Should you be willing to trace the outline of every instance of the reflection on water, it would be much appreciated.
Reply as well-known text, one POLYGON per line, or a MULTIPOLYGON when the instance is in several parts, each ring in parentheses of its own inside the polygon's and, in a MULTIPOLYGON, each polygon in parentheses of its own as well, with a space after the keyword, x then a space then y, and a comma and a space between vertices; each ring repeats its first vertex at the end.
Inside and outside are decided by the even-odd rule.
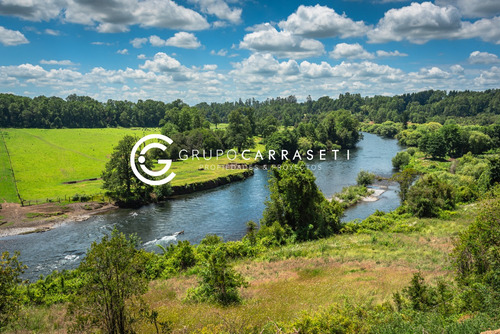
MULTIPOLYGON (((135 233, 142 239, 144 248, 148 250, 158 250, 157 243, 165 246, 178 240, 187 240, 197 244, 207 233, 221 235, 226 240, 237 240, 244 236, 246 229, 246 222, 250 220, 258 221, 262 216, 268 194, 267 182, 268 176, 266 170, 255 170, 254 175, 247 180, 230 184, 214 189, 184 196, 164 203, 145 206, 136 210, 118 210, 95 216, 84 222, 67 223, 48 232, 0 238, 0 251, 7 250, 12 252, 18 249, 21 253, 20 259, 30 267, 23 276, 32 280, 42 274, 46 275, 54 270, 75 268, 93 241, 98 240, 116 226, 118 230, 128 234, 135 233), (185 233, 176 234, 181 231, 185 233)), ((388 178, 392 173, 391 159, 400 149, 395 140, 386 139, 370 134, 364 134, 364 138, 355 150, 350 150, 350 160, 346 160, 345 151, 338 152, 337 160, 328 155, 325 161, 315 160, 307 164, 316 176, 318 185, 327 198, 346 186, 354 184, 358 172, 363 169, 388 178)), ((343 220, 363 219, 376 210, 391 211, 399 205, 396 186, 390 185, 377 202, 363 202, 347 210, 343 220)))

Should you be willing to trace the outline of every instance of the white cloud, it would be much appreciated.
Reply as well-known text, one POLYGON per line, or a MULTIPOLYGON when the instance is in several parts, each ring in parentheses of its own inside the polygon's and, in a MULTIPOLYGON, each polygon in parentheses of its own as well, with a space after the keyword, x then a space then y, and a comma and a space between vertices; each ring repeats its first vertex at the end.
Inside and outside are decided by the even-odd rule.
POLYGON ((413 77, 420 80, 438 80, 447 79, 450 77, 450 73, 447 72, 439 68, 434 66, 434 67, 420 69, 419 72, 415 72, 408 74, 413 77))
POLYGON ((146 42, 147 44, 148 38, 134 38, 134 39, 130 41, 130 42, 134 48, 141 48, 146 42))
POLYGON ((137 57, 137 59, 146 59, 146 55, 142 54, 139 54, 137 57))
POLYGON ((90 44, 95 45, 102 45, 109 46, 113 45, 113 43, 105 42, 95 41, 97 42, 93 42, 90 44))
POLYGON ((44 30, 45 34, 54 36, 58 36, 62 33, 60 31, 51 29, 46 29, 44 30))
POLYGON ((0 14, 16 16, 26 20, 35 21, 47 21, 60 17, 63 21, 90 26, 102 33, 128 32, 131 25, 139 25, 145 27, 154 27, 185 30, 199 30, 208 29, 210 26, 204 17, 195 11, 179 5, 171 0, 124 0, 120 1, 114 0, 86 1, 78 0, 0 0, 0 14))
POLYGON ((4 28, 4 27, 0 26, 0 43, 6 46, 12 46, 24 44, 30 43, 27 39, 21 32, 4 28))
POLYGON ((195 49, 200 47, 201 45, 197 38, 194 34, 185 32, 177 32, 174 36, 165 41, 165 45, 169 46, 173 46, 181 48, 191 49, 195 49))
POLYGON ((500 67, 494 66, 490 68, 491 69, 481 71, 479 77, 475 78, 474 82, 480 87, 487 87, 489 86, 498 87, 498 82, 500 82, 500 67))
POLYGON ((149 40, 150 44, 155 47, 173 46, 176 47, 189 49, 193 49, 200 48, 201 44, 194 34, 185 32, 178 32, 174 34, 174 36, 169 38, 165 40, 156 35, 152 35, 148 38, 136 38, 130 42, 135 47, 140 47, 144 44, 149 40))
POLYGON ((215 71, 217 69, 217 65, 213 64, 207 64, 203 66, 203 70, 210 71, 215 71))
POLYGON ((408 54, 399 52, 398 50, 392 51, 377 50, 376 53, 378 57, 404 57, 408 56, 408 54))
POLYGON ((245 35, 242 42, 240 42, 239 47, 243 49, 247 49, 259 52, 269 52, 279 57, 290 58, 303 58, 315 56, 318 56, 324 53, 324 47, 322 43, 316 40, 304 38, 293 34, 288 31, 277 31, 271 24, 267 24, 262 26, 256 31, 245 35))
POLYGON ((413 43, 422 44, 433 39, 440 39, 454 37, 461 28, 461 16, 458 10, 454 7, 440 7, 435 5, 430 2, 418 3, 415 2, 408 6, 397 9, 391 9, 385 13, 383 18, 379 21, 375 29, 368 32, 369 42, 376 43, 382 43, 392 41, 401 41, 405 39, 413 43))
POLYGON ((470 54, 468 61, 472 64, 489 64, 498 63, 500 60, 498 56, 494 54, 486 52, 475 51, 470 54))
POLYGON ((46 60, 42 59, 39 64, 50 65, 69 66, 73 66, 78 65, 69 60, 46 60))
POLYGON ((117 54, 126 55, 128 54, 128 49, 125 48, 125 49, 118 50, 117 53, 117 54))
POLYGON ((249 57, 238 63, 232 65, 236 68, 229 73, 238 81, 253 82, 253 83, 262 82, 262 78, 266 78, 272 82, 277 83, 285 81, 287 77, 299 74, 299 70, 297 62, 295 60, 291 60, 280 62, 273 57, 270 53, 256 53, 249 56, 249 57))
POLYGON ((500 1, 496 0, 436 0, 436 4, 441 5, 452 5, 460 9, 461 13, 466 17, 490 17, 495 16, 500 14, 500 1))
POLYGON ((450 69, 453 74, 463 75, 465 73, 465 69, 460 65, 456 64, 451 66, 450 69))
POLYGON ((338 43, 334 48, 329 54, 331 58, 338 59, 342 58, 353 59, 370 59, 375 58, 373 54, 365 50, 359 43, 352 44, 342 43, 338 43))
POLYGON ((486 18, 473 22, 466 21, 462 21, 462 16, 460 12, 456 7, 450 6, 443 7, 437 6, 430 2, 417 3, 415 2, 408 6, 397 9, 391 9, 386 12, 375 28, 367 33, 368 38, 370 43, 383 43, 391 41, 398 41, 407 40, 413 43, 420 44, 424 44, 430 40, 447 39, 459 39, 480 38, 484 41, 500 44, 500 17, 486 18))
POLYGON ((297 11, 289 16, 286 21, 281 21, 278 25, 283 30, 289 31, 295 34, 311 38, 317 38, 334 37, 339 36, 343 38, 362 36, 367 32, 368 28, 363 21, 354 21, 346 16, 345 14, 339 15, 332 9, 328 7, 318 5, 314 6, 306 6, 302 5, 298 7, 297 11))
POLYGON ((226 56, 228 52, 228 51, 224 49, 220 49, 219 51, 211 50, 210 53, 212 55, 222 56, 226 56))
POLYGON ((173 72, 181 70, 182 66, 179 61, 173 58, 162 52, 158 52, 154 57, 153 60, 147 60, 144 64, 139 66, 142 69, 146 69, 150 70, 154 72, 173 72))
POLYGON ((207 14, 214 15, 219 19, 228 21, 234 24, 241 23, 241 19, 242 9, 240 8, 235 8, 231 9, 225 1, 221 0, 190 0, 190 2, 198 4, 200 7, 202 12, 207 14))
POLYGON ((488 42, 492 42, 496 44, 500 44, 500 17, 498 16, 491 19, 483 19, 476 21, 473 23, 467 22, 463 22, 461 30, 458 35, 459 38, 480 38, 484 41, 488 42))

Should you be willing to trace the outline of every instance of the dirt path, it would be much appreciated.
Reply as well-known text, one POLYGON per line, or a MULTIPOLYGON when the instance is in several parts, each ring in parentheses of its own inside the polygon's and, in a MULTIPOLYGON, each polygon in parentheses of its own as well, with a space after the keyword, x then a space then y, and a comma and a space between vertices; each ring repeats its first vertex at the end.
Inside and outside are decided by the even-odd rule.
POLYGON ((13 203, 2 203, 0 211, 0 237, 22 234, 47 231, 66 221, 83 221, 91 217, 91 215, 114 209, 117 207, 109 203, 88 202, 86 203, 72 203, 68 204, 52 203, 48 203, 23 207, 19 204, 13 203))

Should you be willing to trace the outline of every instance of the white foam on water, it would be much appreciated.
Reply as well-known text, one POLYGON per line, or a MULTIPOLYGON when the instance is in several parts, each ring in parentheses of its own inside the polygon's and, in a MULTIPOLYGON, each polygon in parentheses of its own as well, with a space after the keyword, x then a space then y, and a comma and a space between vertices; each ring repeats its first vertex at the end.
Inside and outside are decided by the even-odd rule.
POLYGON ((168 235, 159 239, 155 239, 151 241, 145 243, 144 246, 155 244, 158 244, 165 243, 177 240, 177 239, 176 235, 168 235))

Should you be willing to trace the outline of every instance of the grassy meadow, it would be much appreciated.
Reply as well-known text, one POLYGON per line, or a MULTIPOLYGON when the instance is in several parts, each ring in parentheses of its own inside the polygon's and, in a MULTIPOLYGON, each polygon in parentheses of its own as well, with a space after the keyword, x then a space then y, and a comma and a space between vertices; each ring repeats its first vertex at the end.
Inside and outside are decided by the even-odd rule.
MULTIPOLYGON (((11 167, 2 142, 0 146, 0 198, 8 202, 18 202, 10 168, 14 169, 18 188, 21 198, 31 201, 44 201, 48 198, 63 198, 78 194, 95 195, 103 192, 101 188, 102 181, 87 181, 71 184, 63 184, 63 182, 78 181, 86 179, 99 178, 115 146, 125 135, 131 135, 140 138, 148 134, 159 133, 159 128, 108 128, 104 129, 1 129, 7 147, 11 156, 11 167)), ((230 174, 241 173, 241 170, 227 170, 216 166, 234 162, 246 162, 239 158, 231 162, 227 157, 208 161, 189 160, 174 162, 171 170, 177 174, 171 183, 173 185, 183 185, 195 182, 205 181, 230 174), (199 170, 202 165, 205 169, 199 170)))
POLYGON ((17 192, 16 192, 14 176, 13 174, 6 147, 2 136, 0 136, 0 202, 9 202, 13 203, 18 202, 17 192))

